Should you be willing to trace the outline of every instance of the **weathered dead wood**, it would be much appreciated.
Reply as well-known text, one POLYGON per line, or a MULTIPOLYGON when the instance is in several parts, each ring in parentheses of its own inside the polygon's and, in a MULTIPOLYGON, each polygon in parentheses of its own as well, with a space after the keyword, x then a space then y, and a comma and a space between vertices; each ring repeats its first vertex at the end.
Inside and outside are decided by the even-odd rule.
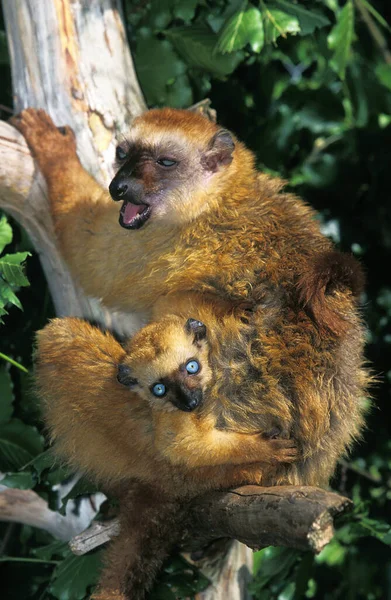
POLYGON ((182 541, 183 547, 193 549, 202 548, 213 540, 225 537, 237 539, 254 550, 268 545, 279 546, 286 546, 303 550, 310 550, 317 553, 330 541, 334 533, 333 518, 348 509, 352 504, 350 500, 327 490, 306 486, 278 486, 266 488, 255 486, 245 486, 226 493, 214 492, 200 498, 189 507, 189 522, 182 541))
MULTIPOLYGON (((86 528, 95 516, 106 497, 102 494, 95 494, 92 503, 87 496, 75 511, 75 505, 72 500, 67 504, 66 515, 62 516, 59 512, 50 510, 47 502, 32 490, 23 490, 8 488, 0 484, 0 521, 27 525, 48 531, 56 538, 64 541, 68 541, 86 528)), ((64 488, 59 496, 63 497, 70 491, 64 488)))
MULTIPOLYGON (((278 486, 266 488, 255 486, 245 486, 228 492, 214 492, 198 498, 189 505, 180 546, 189 551, 200 550, 217 539, 229 538, 238 540, 254 550, 267 546, 285 546, 319 553, 334 535, 333 518, 349 509, 352 503, 349 499, 323 489, 306 486, 278 486)), ((94 523, 89 529, 75 537, 69 544, 74 554, 83 554, 104 543, 120 532, 117 518, 105 523, 94 523)))

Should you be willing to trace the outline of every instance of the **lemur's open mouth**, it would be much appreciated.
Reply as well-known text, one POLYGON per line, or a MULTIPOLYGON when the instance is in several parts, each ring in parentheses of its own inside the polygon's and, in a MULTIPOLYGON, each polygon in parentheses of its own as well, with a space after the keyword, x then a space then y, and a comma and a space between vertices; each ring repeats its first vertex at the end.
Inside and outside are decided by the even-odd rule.
POLYGON ((124 201, 122 207, 120 211, 119 222, 122 227, 129 229, 138 229, 142 227, 149 218, 151 214, 152 210, 151 205, 141 204, 134 204, 128 201, 124 201))

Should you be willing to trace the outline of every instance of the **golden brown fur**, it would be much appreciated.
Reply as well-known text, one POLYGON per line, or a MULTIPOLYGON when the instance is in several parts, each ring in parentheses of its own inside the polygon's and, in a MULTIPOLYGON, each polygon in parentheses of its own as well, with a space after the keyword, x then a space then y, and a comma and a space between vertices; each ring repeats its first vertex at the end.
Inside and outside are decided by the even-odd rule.
MULTIPOLYGON (((62 136, 44 112, 25 110, 17 124, 29 143, 48 184, 52 212, 62 249, 73 273, 88 294, 98 296, 108 306, 147 314, 148 319, 158 319, 169 314, 203 319, 212 333, 210 363, 213 374, 209 403, 202 408, 202 420, 215 435, 216 431, 249 434, 274 431, 298 441, 302 459, 289 467, 287 476, 291 483, 326 484, 338 459, 358 435, 363 421, 361 399, 369 380, 362 359, 363 331, 357 307, 361 276, 354 260, 334 251, 330 242, 321 234, 314 212, 296 196, 282 192, 282 182, 255 171, 252 152, 199 115, 171 109, 149 111, 135 120, 124 153, 126 157, 114 181, 124 174, 136 189, 142 190, 138 203, 151 202, 153 214, 142 228, 132 232, 118 226, 118 207, 82 168, 76 156, 73 136, 68 128, 62 136), (157 166, 143 155, 161 150, 179 155, 178 177, 161 190, 157 166), (208 304, 209 317, 204 318, 197 310, 201 299, 208 304)), ((122 445, 114 421, 108 438, 115 460, 105 466, 107 480, 118 474, 117 463, 126 462, 129 440, 122 445)), ((172 412, 164 412, 168 427, 182 417, 194 436, 194 414, 172 412)), ((93 469, 105 446, 86 451, 83 468, 93 469)), ((166 460, 176 461, 182 456, 173 443, 165 446, 166 460)), ((184 482, 176 465, 174 487, 191 485, 188 471, 184 482)), ((212 467, 215 486, 228 475, 218 468, 212 467)), ((79 352, 69 355, 70 368, 79 368, 79 352)), ((64 449, 66 455, 80 441, 81 429, 72 443, 64 449)), ((90 351, 99 353, 92 334, 88 333, 90 351)), ((200 470, 200 481, 211 472, 200 470)), ((75 385, 79 391, 81 373, 75 385)), ((149 445, 148 432, 143 430, 149 445)))
MULTIPOLYGON (((58 454, 73 466, 87 472, 109 490, 120 491, 122 533, 111 549, 108 569, 103 579, 104 589, 123 589, 133 599, 142 597, 158 567, 175 541, 179 529, 178 504, 210 489, 221 489, 249 482, 267 485, 284 479, 288 464, 297 458, 292 440, 264 438, 261 434, 251 435, 215 430, 213 416, 195 411, 190 414, 178 410, 166 411, 163 402, 151 402, 117 382, 118 367, 133 358, 132 369, 140 379, 146 370, 153 381, 168 369, 173 370, 172 356, 183 353, 183 345, 193 346, 191 338, 184 330, 182 320, 177 317, 166 317, 162 322, 147 326, 128 343, 126 351, 112 336, 78 319, 56 319, 37 334, 36 369, 37 388, 43 403, 44 415, 58 454), (140 570, 142 561, 149 565, 140 570)), ((207 354, 198 350, 198 355, 207 372, 207 354)), ((208 389, 209 375, 201 384, 208 389)), ((195 347, 189 347, 190 356, 195 355, 195 347)), ((204 405, 210 405, 207 396, 204 405)))

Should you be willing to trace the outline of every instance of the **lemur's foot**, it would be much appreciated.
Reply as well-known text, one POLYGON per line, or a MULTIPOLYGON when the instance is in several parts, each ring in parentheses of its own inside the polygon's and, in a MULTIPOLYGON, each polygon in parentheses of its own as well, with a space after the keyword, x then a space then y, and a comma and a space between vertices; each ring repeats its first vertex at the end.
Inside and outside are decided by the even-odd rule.
POLYGON ((56 127, 49 115, 43 109, 38 109, 28 108, 10 119, 10 123, 23 134, 30 149, 42 171, 46 164, 64 160, 65 159, 76 156, 76 142, 74 134, 70 126, 56 127))
POLYGON ((292 463, 299 459, 299 454, 298 450, 297 445, 294 439, 271 439, 269 442, 273 448, 275 461, 279 463, 292 463))

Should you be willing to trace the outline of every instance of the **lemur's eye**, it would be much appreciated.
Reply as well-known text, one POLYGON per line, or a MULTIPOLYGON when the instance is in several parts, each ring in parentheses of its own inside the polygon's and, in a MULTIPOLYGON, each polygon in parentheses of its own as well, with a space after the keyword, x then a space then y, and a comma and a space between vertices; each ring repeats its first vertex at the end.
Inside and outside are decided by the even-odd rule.
POLYGON ((118 161, 122 161, 126 159, 128 155, 128 154, 121 146, 117 146, 116 151, 116 158, 118 161))
POLYGON ((167 390, 166 386, 162 383, 156 383, 152 386, 151 390, 153 394, 157 397, 162 397, 166 395, 167 390))
POLYGON ((188 361, 185 366, 187 373, 191 374, 196 374, 200 369, 200 365, 198 361, 194 359, 189 361, 188 361))
POLYGON ((161 158, 156 161, 160 166, 167 167, 171 167, 177 164, 177 161, 171 159, 165 158, 161 158))

